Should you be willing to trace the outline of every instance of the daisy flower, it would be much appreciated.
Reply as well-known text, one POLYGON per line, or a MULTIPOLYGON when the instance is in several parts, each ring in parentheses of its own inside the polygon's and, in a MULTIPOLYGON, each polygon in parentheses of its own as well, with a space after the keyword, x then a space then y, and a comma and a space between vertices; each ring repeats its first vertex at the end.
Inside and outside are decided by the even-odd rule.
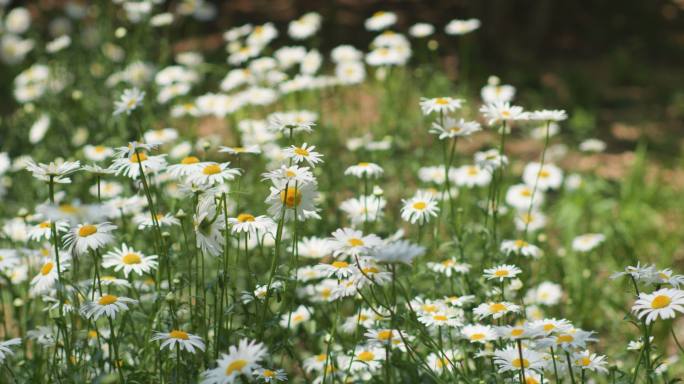
POLYGON ((456 138, 470 135, 481 130, 481 127, 479 123, 474 121, 467 121, 461 118, 462 119, 457 120, 447 116, 443 124, 435 122, 432 124, 432 128, 430 129, 430 133, 436 134, 440 140, 456 138))
POLYGON ((307 258, 316 259, 321 259, 328 256, 332 253, 332 247, 328 239, 326 239, 315 237, 304 237, 298 244, 299 256, 307 258))
POLYGON ((489 280, 497 279, 501 282, 505 279, 511 279, 513 278, 522 272, 517 266, 513 265, 504 265, 506 264, 498 266, 484 270, 484 277, 489 280))
POLYGON ((572 242, 572 249, 577 252, 588 252, 594 249, 598 246, 605 241, 605 235, 597 233, 588 233, 590 234, 585 234, 575 237, 572 242))
POLYGON ((188 175, 188 182, 199 185, 206 185, 211 186, 224 183, 235 179, 235 177, 240 175, 241 171, 235 168, 229 168, 229 162, 221 163, 208 162, 197 168, 191 169, 188 175))
POLYGON ((125 276, 128 277, 131 272, 134 272, 139 275, 142 275, 151 271, 157 268, 157 256, 155 255, 146 256, 130 247, 125 244, 122 244, 120 249, 115 249, 104 255, 102 264, 104 268, 109 268, 113 267, 116 272, 123 270, 125 276))
MULTIPOLYGON (((585 348, 587 343, 590 342, 596 341, 596 339, 592 337, 593 332, 589 332, 571 327, 569 328, 557 333, 555 337, 551 339, 556 345, 565 350, 571 350, 577 348, 585 348)), ((540 343, 544 345, 544 342, 540 343)))
POLYGON ((495 328, 496 332, 499 336, 501 338, 509 340, 515 340, 528 339, 533 338, 540 335, 540 330, 527 324, 512 326, 500 326, 495 328))
POLYGON ((174 179, 178 180, 183 178, 187 176, 197 170, 202 168, 207 163, 202 163, 198 157, 194 156, 187 156, 182 158, 179 163, 171 165, 166 168, 166 173, 174 179))
POLYGON ((83 148, 84 155, 88 160, 93 161, 103 161, 114 154, 114 151, 110 148, 105 146, 99 145, 95 146, 91 145, 85 145, 83 148))
POLYGON ((138 179, 141 173, 140 171, 141 167, 146 176, 157 173, 164 169, 166 166, 165 154, 161 155, 149 155, 144 151, 140 151, 138 152, 134 152, 129 155, 115 159, 109 169, 113 171, 118 175, 123 175, 132 179, 138 179))
POLYGON ((274 370, 273 369, 257 368, 253 373, 257 378, 266 383, 273 383, 279 381, 283 381, 281 382, 287 381, 287 376, 284 370, 280 369, 274 370))
POLYGON ((426 248, 422 246, 403 240, 396 241, 381 245, 376 247, 370 255, 372 257, 377 261, 383 263, 400 263, 411 264, 414 259, 425 254, 426 248))
POLYGON ((515 313, 520 312, 520 306, 509 302, 490 302, 481 304, 474 309, 473 313, 481 319, 491 316, 494 320, 500 318, 509 313, 515 313))
MULTIPOLYGON (((34 241, 50 240, 52 235, 52 222, 48 220, 39 223, 30 227, 28 234, 28 239, 34 241)), ((69 225, 64 221, 55 221, 55 228, 58 233, 68 231, 69 225)))
POLYGON ((355 258, 369 253, 376 247, 382 245, 382 240, 374 234, 364 235, 363 232, 349 228, 341 228, 332 233, 332 237, 328 243, 334 255, 338 257, 341 256, 345 256, 355 258))
POLYGON ((429 36, 434 33, 434 26, 428 23, 417 23, 413 25, 409 28, 409 33, 412 37, 419 38, 424 38, 429 36))
POLYGON ((362 178, 366 176, 373 178, 379 177, 383 173, 383 169, 378 165, 374 163, 366 162, 359 162, 358 164, 348 167, 343 174, 348 175, 352 175, 358 178, 362 178))
POLYGON ((64 244, 78 255, 82 255, 91 250, 96 250, 105 246, 113 241, 114 237, 111 232, 118 227, 108 222, 97 224, 81 224, 71 229, 71 231, 64 236, 64 244))
POLYGON ((485 325, 475 324, 464 326, 461 330, 461 335, 472 343, 479 343, 483 344, 497 339, 497 335, 493 327, 485 325))
POLYGON ((389 345, 393 348, 397 348, 404 352, 406 348, 404 342, 404 340, 410 341, 411 339, 405 332, 394 329, 372 329, 367 331, 364 335, 368 340, 369 344, 373 344, 383 346, 389 345))
POLYGON ((447 277, 451 277, 453 273, 467 274, 470 270, 470 265, 465 263, 461 263, 457 262, 455 258, 450 258, 438 263, 432 262, 428 262, 427 265, 428 268, 435 272, 443 274, 447 277))
POLYGON ((62 272, 62 273, 68 269, 70 265, 69 260, 63 257, 60 260, 59 271, 58 270, 56 261, 51 258, 44 261, 37 275, 30 282, 32 292, 37 294, 40 293, 45 293, 54 287, 59 278, 59 272, 62 272))
POLYGON ((561 169, 552 164, 545 164, 541 167, 541 163, 533 162, 526 165, 522 177, 524 183, 528 186, 543 191, 560 188, 563 178, 563 173, 561 169))
POLYGON ((296 165, 288 166, 282 165, 280 168, 267 172, 262 175, 264 180, 271 180, 274 184, 279 183, 289 183, 290 188, 296 185, 302 186, 311 183, 315 183, 315 179, 309 167, 300 167, 296 165))
POLYGON ((479 28, 481 24, 479 19, 472 18, 464 20, 455 19, 451 20, 445 27, 445 32, 450 35, 463 35, 471 32, 479 28))
POLYGON ((525 348, 522 349, 522 359, 520 356, 520 352, 517 347, 511 346, 501 350, 496 350, 494 353, 494 362, 498 367, 500 373, 510 371, 518 371, 522 369, 531 369, 540 370, 545 364, 545 355, 541 353, 525 348))
POLYGON ((526 257, 538 258, 541 257, 542 253, 541 249, 536 246, 525 241, 520 239, 515 240, 503 240, 500 248, 501 252, 507 255, 515 254, 519 254, 526 257))
POLYGON ((228 222, 231 227, 232 232, 235 234, 243 233, 247 234, 266 233, 270 232, 276 225, 275 220, 263 215, 257 216, 247 213, 241 213, 236 217, 228 219, 228 222))
POLYGON ((366 20, 364 24, 365 28, 370 31, 377 31, 385 29, 396 23, 397 19, 396 13, 383 11, 379 11, 374 13, 371 17, 366 20))
POLYGON ((306 142, 302 146, 298 147, 293 145, 284 150, 287 157, 291 159, 298 164, 305 161, 313 168, 319 163, 323 161, 322 159, 323 155, 315 151, 315 146, 308 145, 306 142))
POLYGON ((679 288, 680 285, 684 285, 684 275, 674 275, 674 272, 670 268, 657 271, 654 275, 654 284, 668 284, 674 287, 679 288))
POLYGON ((523 231, 527 230, 531 232, 534 232, 541 229, 545 227, 547 221, 546 217, 543 213, 536 211, 517 211, 514 219, 514 223, 518 231, 523 231))
POLYGON ((437 215, 440 210, 433 195, 420 192, 408 200, 402 200, 403 204, 401 211, 401 215, 402 219, 411 223, 412 224, 418 223, 420 225, 427 223, 433 217, 437 217, 437 215))
POLYGON ((418 317, 418 321, 428 327, 449 327, 453 328, 457 327, 462 326, 461 318, 459 310, 451 308, 443 308, 435 312, 424 314, 418 317))
POLYGON ((434 112, 442 114, 446 114, 454 112, 457 109, 461 108, 464 99, 457 99, 449 97, 439 97, 430 99, 426 98, 421 98, 420 103, 420 107, 424 115, 428 115, 434 112))
POLYGON ((160 349, 167 347, 170 351, 174 351, 177 347, 181 350, 185 350, 191 353, 195 353, 197 349, 204 351, 205 349, 205 345, 201 337, 191 334, 181 330, 173 330, 169 332, 155 332, 151 340, 154 341, 161 341, 160 349))
POLYGON ((206 370, 202 375, 202 384, 226 384, 235 382, 237 378, 244 375, 246 378, 251 379, 254 370, 259 368, 259 362, 267 357, 267 351, 264 345, 255 341, 245 339, 241 339, 237 346, 230 346, 227 354, 222 354, 217 361, 217 368, 206 370))
POLYGON ((481 97, 485 104, 491 104, 495 102, 511 102, 515 95, 516 91, 515 87, 505 84, 500 84, 500 79, 496 76, 490 76, 488 79, 488 83, 481 90, 481 97))
POLYGON ((83 304, 80 311, 82 315, 86 318, 95 320, 99 319, 103 315, 112 319, 116 318, 118 312, 128 311, 128 304, 138 304, 137 300, 124 297, 120 297, 110 294, 106 294, 101 296, 96 296, 94 300, 83 304))
POLYGON ((564 319, 559 319, 552 318, 550 319, 545 319, 537 320, 529 324, 530 328, 538 329, 543 332, 549 335, 553 333, 563 333, 573 329, 569 321, 564 319))
POLYGON ((293 112, 276 112, 269 115, 267 119, 270 128, 276 131, 280 131, 291 130, 292 132, 297 131, 302 131, 308 133, 313 132, 312 127, 316 125, 317 116, 315 113, 307 111, 297 111, 293 112))
POLYGON ((488 149, 490 150, 476 152, 474 156, 475 165, 476 164, 482 168, 492 172, 497 169, 508 164, 508 159, 506 155, 500 153, 498 149, 488 149))
POLYGON ((606 367, 607 363, 605 360, 606 356, 602 356, 592 353, 588 350, 585 350, 578 353, 574 353, 572 359, 574 366, 578 367, 583 370, 588 370, 603 373, 607 373, 608 371, 606 367))
POLYGON ((51 162, 49 164, 39 163, 38 164, 31 160, 29 160, 25 165, 27 170, 32 173, 35 178, 42 181, 58 183, 59 184, 66 184, 71 183, 71 179, 67 176, 79 170, 81 166, 79 161, 51 162))
POLYGON ((1 342, 0 343, 0 363, 3 363, 7 357, 11 356, 15 353, 10 348, 21 344, 21 339, 19 338, 14 338, 1 342))
POLYGON ((514 106, 507 102, 494 102, 494 103, 483 105, 479 110, 488 121, 488 125, 492 125, 501 122, 524 120, 528 120, 528 113, 524 111, 522 107, 518 106, 514 106))
POLYGON ((478 165, 463 165, 450 172, 450 179, 453 179, 457 186, 464 186, 470 188, 488 186, 492 179, 492 175, 491 171, 478 165))
POLYGON ((640 319, 645 317, 646 325, 660 318, 665 319, 675 318, 677 312, 684 313, 684 291, 678 289, 668 288, 663 288, 649 294, 645 293, 640 293, 638 298, 632 308, 632 310, 640 319))
POLYGON ((352 275, 357 267, 345 261, 336 260, 328 264, 319 264, 314 267, 320 274, 326 277, 334 276, 338 279, 344 279, 352 275))
POLYGON ((302 305, 300 305, 296 310, 289 313, 283 314, 279 323, 281 327, 291 329, 295 329, 301 324, 305 322, 310 320, 311 316, 312 310, 302 305))
POLYGON ((534 111, 529 113, 529 119, 532 120, 544 121, 551 122, 549 121, 557 122, 562 121, 567 119, 567 114, 565 110, 540 110, 538 111, 534 111))
POLYGON ((369 371, 373 372, 381 368, 382 363, 385 359, 386 355, 385 349, 370 344, 368 345, 364 345, 356 346, 353 353, 353 360, 350 369, 352 372, 369 371))
POLYGON ((154 221, 150 212, 142 212, 141 213, 133 217, 133 220, 139 230, 156 227, 157 223, 160 227, 180 226, 180 220, 169 213, 157 212, 154 217, 154 221))
POLYGON ((551 282, 548 281, 540 283, 537 287, 529 289, 525 297, 525 302, 528 303, 538 304, 550 306, 557 305, 561 300, 563 293, 561 286, 551 282))
POLYGON ((115 102, 115 109, 113 113, 114 115, 118 115, 124 113, 128 115, 134 110, 138 107, 142 105, 145 96, 145 92, 138 89, 136 87, 124 90, 123 94, 121 95, 119 100, 115 102))
POLYGON ((533 191, 533 188, 525 184, 515 184, 517 185, 510 186, 506 193, 505 199, 506 203, 515 208, 524 211, 529 210, 531 206, 533 209, 539 207, 544 201, 544 194, 540 191, 533 191))
POLYGON ((260 154, 261 150, 258 145, 250 145, 242 147, 231 147, 221 146, 218 151, 222 153, 227 153, 231 155, 254 154, 260 154))
POLYGON ((373 195, 369 195, 367 196, 361 196, 358 198, 351 198, 342 202, 339 207, 341 211, 345 212, 353 224, 360 224, 367 221, 370 222, 374 222, 383 216, 383 210, 387 203, 385 199, 379 196, 373 195))
POLYGON ((270 205, 268 212, 271 217, 280 217, 284 214, 285 220, 289 221, 294 220, 295 216, 300 220, 305 220, 309 218, 318 218, 314 201, 318 196, 317 187, 315 183, 309 183, 304 185, 292 186, 285 182, 281 182, 275 185, 280 185, 280 187, 270 187, 270 195, 266 198, 265 202, 270 205))

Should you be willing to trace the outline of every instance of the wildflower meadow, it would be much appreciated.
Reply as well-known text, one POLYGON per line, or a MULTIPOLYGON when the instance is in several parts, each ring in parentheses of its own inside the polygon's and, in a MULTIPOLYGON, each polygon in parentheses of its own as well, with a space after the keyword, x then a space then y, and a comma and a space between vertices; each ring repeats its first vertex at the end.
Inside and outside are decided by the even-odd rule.
MULTIPOLYGON (((671 384, 684 377, 684 245, 682 191, 664 174, 652 172, 655 162, 647 142, 638 139, 627 149, 606 139, 599 126, 574 130, 586 113, 545 98, 525 96, 529 89, 495 74, 475 75, 476 36, 488 30, 488 21, 456 14, 445 24, 376 8, 354 27, 371 38, 330 46, 321 37, 329 24, 323 13, 303 12, 285 23, 246 19, 224 25, 208 44, 202 26, 221 14, 220 2, 144 0, 17 2, 2 0, 0 11, 0 59, 4 99, 0 115, 0 383, 378 383, 671 384), (631 161, 615 176, 601 169, 628 149, 631 161), (446 48, 456 53, 457 63, 440 60, 446 48)), ((669 163, 674 171, 683 165, 681 157, 669 163)))

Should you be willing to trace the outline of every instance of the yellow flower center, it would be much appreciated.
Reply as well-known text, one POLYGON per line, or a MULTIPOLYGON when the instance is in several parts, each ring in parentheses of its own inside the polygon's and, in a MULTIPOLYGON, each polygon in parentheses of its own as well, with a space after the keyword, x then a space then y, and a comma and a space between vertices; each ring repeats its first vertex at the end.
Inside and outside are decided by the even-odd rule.
POLYGON ((358 238, 352 238, 348 240, 348 244, 353 247, 363 246, 365 244, 363 240, 358 238))
POLYGON ((479 171, 477 167, 471 166, 469 166, 467 172, 469 176, 473 176, 478 175, 479 171))
POLYGON ((76 213, 77 212, 77 208, 72 205, 68 204, 63 204, 59 206, 59 210, 65 213, 72 214, 76 213))
POLYGON ((368 362, 374 360, 375 356, 373 352, 369 351, 364 351, 360 353, 359 352, 358 359, 364 362, 368 362))
POLYGON ((331 265, 336 268, 339 269, 343 268, 347 268, 349 265, 350 264, 344 261, 336 261, 331 264, 331 265))
POLYGON ((557 336, 556 340, 558 344, 565 343, 569 343, 573 341, 574 339, 574 337, 570 335, 566 334, 562 334, 562 335, 557 336))
POLYGON ((245 213, 244 213, 237 215, 237 220, 242 223, 247 222, 253 222, 255 221, 255 217, 253 215, 245 213))
POLYGON ((380 272, 378 268, 374 267, 367 267, 362 269, 362 271, 366 274, 375 274, 380 272))
POLYGON ((470 340, 473 341, 477 341, 485 339, 485 334, 481 333, 475 333, 470 336, 470 340))
POLYGON ((549 332, 555 329, 555 325, 549 323, 544 325, 543 328, 546 332, 549 332))
POLYGON ((88 224, 81 226, 78 231, 78 235, 81 237, 87 237, 96 233, 97 231, 97 227, 93 225, 89 224, 88 224))
POLYGON ((437 98, 435 101, 436 104, 441 105, 445 105, 449 104, 449 100, 446 98, 437 98))
POLYGON ((211 164, 203 168, 203 174, 208 175, 213 175, 221 172, 221 167, 217 164, 211 164))
POLYGON ((496 272, 495 270, 494 276, 499 277, 505 277, 509 276, 509 271, 507 270, 497 270, 496 272))
POLYGON ((88 337, 92 339, 98 338, 97 337, 97 332, 94 330, 90 330, 88 333, 88 337))
POLYGON ((294 151, 295 154, 302 156, 309 156, 309 152, 306 149, 302 148, 295 148, 294 151))
POLYGON ((413 204, 413 208, 417 210, 423 210, 425 209, 427 205, 425 202, 419 201, 420 202, 416 202, 413 204))
POLYGON ((122 263, 129 265, 140 264, 141 262, 141 258, 139 254, 133 253, 129 253, 125 255, 124 255, 122 259, 122 263))
POLYGON ((437 309, 438 308, 434 305, 430 304, 424 304, 421 309, 425 312, 430 313, 435 312, 437 309))
POLYGON ((359 162, 357 165, 360 167, 367 167, 371 164, 367 162, 359 162))
POLYGON ((147 160, 148 158, 148 156, 143 152, 138 152, 133 154, 132 154, 129 160, 132 163, 139 163, 147 160))
POLYGON ((118 298, 117 296, 107 294, 107 295, 102 296, 98 301, 98 304, 101 305, 109 305, 114 303, 117 302, 118 298))
POLYGON ((227 366, 226 371, 226 375, 230 375, 237 371, 239 372, 249 363, 245 360, 243 359, 239 359, 232 362, 227 366))
POLYGON ((529 244, 526 241, 522 240, 516 240, 514 243, 515 247, 520 248, 527 246, 529 244))
POLYGON ((263 370, 262 374, 264 377, 271 378, 275 376, 275 372, 271 370, 266 369, 264 370, 263 370))
POLYGON ((301 204, 302 196, 301 192, 299 192, 297 188, 292 187, 288 187, 287 190, 280 193, 281 201, 283 203, 289 208, 294 208, 301 204))
POLYGON ((46 262, 41 269, 41 273, 43 276, 48 275, 51 271, 53 269, 54 265, 52 262, 46 262))
POLYGON ((190 156, 186 157, 181 160, 181 164, 183 164, 187 165, 199 163, 200 160, 197 157, 193 156, 190 156))
POLYGON ((501 116, 504 118, 507 118, 511 116, 511 115, 510 111, 506 110, 505 110, 501 112, 501 116))
POLYGON ((40 222, 39 227, 44 229, 49 228, 51 228, 51 224, 50 221, 45 221, 41 223, 40 222))
POLYGON ((652 300, 651 305, 652 309, 660 309, 666 307, 671 304, 671 299, 669 296, 663 295, 658 295, 652 300))
POLYGON ((530 197, 532 196, 532 192, 529 188, 525 188, 521 190, 520 194, 525 197, 530 197))
POLYGON ((449 320, 448 319, 448 317, 443 315, 436 315, 432 318, 436 321, 441 321, 441 322, 449 320))
POLYGON ((520 336, 524 333, 524 329, 519 328, 515 328, 511 330, 511 336, 516 337, 520 336))
POLYGON ((391 339, 392 337, 392 331, 390 330, 383 330, 377 333, 377 337, 379 340, 386 341, 391 339))
POLYGON ((296 322, 300 322, 304 320, 304 316, 300 314, 297 314, 292 317, 292 320, 296 322))
POLYGON ((171 330, 173 331, 169 332, 169 337, 172 338, 176 339, 187 340, 189 339, 189 335, 186 332, 178 330, 171 330))
POLYGON ((518 368, 528 368, 529 366, 530 365, 528 360, 526 359, 522 359, 522 360, 518 358, 519 359, 513 359, 511 363, 513 367, 518 368))
POLYGON ((543 169, 541 171, 540 169, 539 176, 541 178, 548 178, 550 176, 550 172, 547 171, 543 169))
POLYGON ((501 312, 506 310, 507 308, 504 304, 500 303, 492 303, 494 304, 490 304, 489 308, 492 313, 496 313, 501 312))
POLYGON ((577 365, 580 365, 585 367, 590 365, 591 364, 591 360, 587 357, 583 357, 577 360, 576 361, 577 365))
POLYGON ((96 153, 101 153, 105 152, 105 147, 103 146, 97 146, 93 148, 96 153))

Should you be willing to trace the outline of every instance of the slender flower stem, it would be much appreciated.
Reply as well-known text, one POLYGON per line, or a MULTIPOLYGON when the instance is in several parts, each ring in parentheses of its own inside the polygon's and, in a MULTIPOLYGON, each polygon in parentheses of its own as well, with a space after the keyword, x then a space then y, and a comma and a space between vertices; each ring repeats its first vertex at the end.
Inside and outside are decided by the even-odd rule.
POLYGON ((520 362, 521 383, 522 384, 526 384, 525 367, 522 348, 522 343, 520 339, 516 340, 517 345, 520 362))
POLYGON ((573 369, 569 352, 566 351, 565 353, 566 357, 566 361, 568 366, 568 373, 571 379, 572 384, 576 384, 575 378, 574 376, 573 369))

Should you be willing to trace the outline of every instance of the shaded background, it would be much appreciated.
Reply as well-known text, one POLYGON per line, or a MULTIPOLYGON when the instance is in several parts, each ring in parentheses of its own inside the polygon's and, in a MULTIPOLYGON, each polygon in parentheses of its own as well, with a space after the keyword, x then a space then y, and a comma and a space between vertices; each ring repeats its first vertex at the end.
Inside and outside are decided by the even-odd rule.
MULTIPOLYGON (((442 1, 404 0, 400 1, 340 0, 315 1, 297 0, 233 0, 217 4, 219 17, 213 22, 216 34, 233 25, 274 21, 283 30, 289 21, 310 10, 323 14, 323 26, 320 35, 323 51, 346 42, 365 49, 374 35, 363 28, 364 20, 378 10, 395 11, 400 19, 395 30, 405 32, 415 22, 430 22, 440 29, 451 19, 479 18, 482 22, 481 29, 468 36, 472 49, 472 63, 469 71, 476 85, 484 84, 489 75, 495 74, 522 90, 519 101, 571 110, 572 124, 581 136, 593 131, 601 138, 627 150, 638 136, 646 139, 661 161, 672 164, 684 145, 682 124, 684 114, 684 1, 597 0, 573 1, 530 0, 442 1)), ((458 80, 458 64, 459 38, 437 33, 442 66, 454 80, 458 80)))

